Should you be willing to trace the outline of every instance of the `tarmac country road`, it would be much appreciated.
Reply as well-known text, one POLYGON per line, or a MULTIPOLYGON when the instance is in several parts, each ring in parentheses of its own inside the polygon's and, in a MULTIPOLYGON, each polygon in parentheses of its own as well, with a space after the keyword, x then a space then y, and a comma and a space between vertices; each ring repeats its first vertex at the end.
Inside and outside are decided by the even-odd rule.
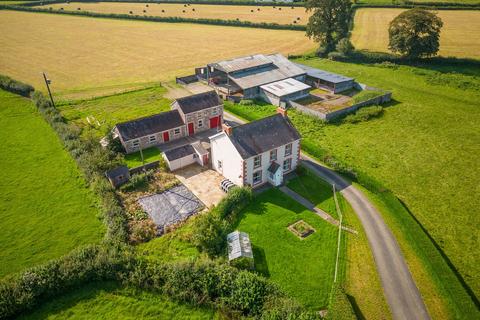
MULTIPOLYGON (((392 315, 395 320, 425 320, 430 318, 423 300, 409 270, 396 240, 392 233, 381 217, 381 215, 364 194, 332 170, 324 166, 312 158, 302 153, 301 157, 303 164, 311 170, 318 176, 331 184, 335 184, 336 187, 350 204, 359 218, 365 231, 371 248, 382 285, 392 315)), ((244 121, 225 111, 224 119, 232 123, 244 123, 244 121)))

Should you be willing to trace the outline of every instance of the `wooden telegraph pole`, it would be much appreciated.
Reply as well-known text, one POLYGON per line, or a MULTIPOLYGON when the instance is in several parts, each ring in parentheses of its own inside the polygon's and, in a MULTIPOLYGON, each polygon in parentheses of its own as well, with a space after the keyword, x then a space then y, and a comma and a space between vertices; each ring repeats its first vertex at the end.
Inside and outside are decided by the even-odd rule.
POLYGON ((45 73, 44 71, 43 74, 44 79, 48 92, 51 102, 54 108, 55 106, 55 104, 51 93, 50 86, 49 86, 51 82, 51 80, 47 78, 46 74, 45 73))

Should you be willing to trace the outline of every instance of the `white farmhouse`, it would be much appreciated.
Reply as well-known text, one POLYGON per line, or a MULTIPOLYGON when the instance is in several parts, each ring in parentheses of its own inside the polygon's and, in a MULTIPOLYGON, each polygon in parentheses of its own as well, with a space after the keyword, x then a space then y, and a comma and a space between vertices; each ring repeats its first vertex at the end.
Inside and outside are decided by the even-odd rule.
POLYGON ((300 135, 288 118, 285 110, 278 108, 279 113, 275 115, 232 128, 224 126, 224 131, 211 137, 211 154, 212 168, 237 185, 242 186, 251 186, 255 188, 267 183, 277 186, 283 183, 284 175, 294 170, 299 163, 300 151, 300 135))

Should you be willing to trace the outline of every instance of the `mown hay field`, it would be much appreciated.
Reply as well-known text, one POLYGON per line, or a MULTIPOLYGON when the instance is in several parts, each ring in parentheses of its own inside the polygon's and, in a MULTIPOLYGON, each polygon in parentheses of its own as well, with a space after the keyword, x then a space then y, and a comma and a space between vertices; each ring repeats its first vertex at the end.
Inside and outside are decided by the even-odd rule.
POLYGON ((96 206, 97 198, 90 192, 76 164, 71 157, 63 148, 56 134, 38 113, 31 101, 16 95, 0 90, 0 137, 2 144, 0 151, 0 166, 2 173, 0 184, 0 278, 7 275, 63 255, 80 245, 101 241, 105 231, 102 222, 97 218, 98 210, 96 206))
POLYGON ((286 30, 273 30, 177 23, 164 23, 94 18, 10 11, 0 11, 0 29, 9 31, 0 33, 0 72, 22 81, 30 83, 39 88, 44 88, 41 72, 46 71, 51 79, 54 93, 64 97, 83 97, 109 93, 134 88, 146 83, 171 80, 177 75, 185 75, 193 72, 194 67, 213 61, 255 53, 269 53, 298 54, 313 50, 315 46, 302 32, 286 30))
POLYGON ((305 12, 305 8, 301 7, 297 7, 249 6, 225 5, 198 5, 155 3, 123 3, 101 2, 92 3, 73 2, 67 3, 48 4, 41 7, 46 8, 51 8, 58 10, 61 8, 66 11, 78 11, 78 7, 83 11, 103 13, 128 14, 139 15, 170 17, 198 18, 233 20, 274 23, 283 24, 306 24, 309 15, 305 12))
MULTIPOLYGON (((442 10, 437 12, 444 24, 441 31, 440 42, 440 49, 439 54, 443 56, 449 56, 475 58, 480 58, 480 17, 480 11, 442 10)), ((389 23, 404 10, 402 9, 391 9, 370 8, 366 9, 360 9, 356 11, 354 22, 354 28, 352 34, 352 42, 357 49, 366 49, 370 51, 375 51, 384 52, 388 51, 388 44, 389 38, 388 31, 389 23)))

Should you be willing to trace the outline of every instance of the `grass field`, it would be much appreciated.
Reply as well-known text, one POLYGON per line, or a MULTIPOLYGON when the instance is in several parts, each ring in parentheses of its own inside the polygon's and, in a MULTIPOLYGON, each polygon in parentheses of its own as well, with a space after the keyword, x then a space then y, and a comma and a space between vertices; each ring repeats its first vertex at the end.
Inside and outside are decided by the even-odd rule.
MULTIPOLYGON (((295 112, 290 112, 292 121, 303 135, 303 148, 317 156, 332 155, 348 165, 380 181, 402 199, 446 254, 469 286, 478 295, 480 291, 480 280, 478 276, 478 237, 477 226, 480 222, 476 210, 480 205, 477 195, 480 190, 478 182, 480 170, 476 157, 480 152, 479 143, 480 139, 478 102, 480 85, 478 69, 470 66, 431 65, 430 70, 425 65, 420 67, 372 65, 333 62, 326 60, 313 59, 299 61, 324 69, 355 77, 358 81, 393 92, 394 101, 382 118, 357 124, 327 125, 311 121, 295 112)), ((430 245, 418 244, 417 248, 428 251, 416 252, 424 260, 412 266, 414 274, 425 276, 418 281, 430 311, 440 317, 445 317, 444 307, 450 303, 438 303, 439 296, 432 289, 432 280, 453 302, 468 303, 464 307, 454 306, 450 311, 464 317, 473 311, 471 302, 457 298, 460 293, 466 294, 444 260, 430 242, 430 245), (429 264, 428 273, 421 269, 421 263, 429 264)), ((388 202, 385 210, 391 209, 391 215, 402 214, 391 227, 400 233, 406 233, 402 249, 412 251, 412 244, 421 239, 414 234, 408 235, 414 228, 398 227, 408 219, 408 212, 401 208, 388 208, 388 202)), ((226 108, 249 120, 258 118, 275 112, 275 108, 267 105, 255 107, 238 106, 227 104, 226 108)), ((407 256, 414 258, 415 253, 407 256)))
POLYGON ((134 88, 147 82, 172 80, 176 75, 184 75, 192 73, 194 67, 210 62, 247 54, 279 52, 285 54, 303 53, 314 48, 314 44, 305 37, 303 32, 283 30, 272 30, 190 24, 176 24, 93 18, 9 11, 0 11, 0 29, 11 31, 0 33, 0 72, 44 90, 41 72, 46 71, 51 79, 53 92, 64 97, 93 96, 134 88))
POLYGON ((58 138, 45 121, 37 113, 30 101, 0 90, 0 137, 2 144, 0 155, 0 168, 2 168, 2 178, 0 182, 0 261, 0 277, 65 254, 77 246, 98 241, 102 238, 104 231, 101 221, 96 218, 98 211, 95 206, 97 198, 87 188, 79 171, 71 157, 62 147, 58 138))
POLYGON ((104 13, 129 14, 130 10, 135 15, 141 15, 171 17, 196 18, 235 20, 257 22, 262 22, 284 24, 294 24, 306 25, 309 16, 303 7, 291 7, 255 6, 217 5, 199 5, 195 4, 186 7, 182 4, 150 3, 147 8, 145 3, 111 3, 107 2, 85 3, 71 2, 70 4, 64 3, 53 4, 40 6, 44 8, 52 8, 58 10, 62 8, 67 11, 78 11, 78 7, 85 11, 104 13), (144 14, 143 10, 147 11, 144 14))
POLYGON ((163 97, 168 90, 160 86, 156 86, 115 95, 86 100, 71 101, 61 104, 59 108, 63 116, 69 121, 73 122, 80 127, 99 136, 105 135, 115 124, 141 117, 147 116, 161 112, 170 110, 170 106, 171 100, 163 97))
MULTIPOLYGON (((243 215, 237 229, 248 233, 252 242, 255 259, 256 269, 276 283, 290 295, 306 306, 315 310, 319 310, 327 305, 333 279, 337 239, 337 228, 327 223, 313 213, 308 210, 276 189, 271 189, 261 194, 243 211, 243 215), (301 240, 286 228, 301 218, 317 231, 303 240, 301 240)), ((341 271, 341 278, 344 279, 344 267, 341 271)))
POLYGON ((92 284, 62 296, 50 302, 45 303, 33 312, 18 318, 23 320, 36 319, 148 319, 212 319, 217 318, 214 311, 204 308, 194 307, 170 301, 164 296, 130 288, 122 288, 112 283, 101 283, 97 284, 92 284))
MULTIPOLYGON (((441 10, 437 12, 444 24, 441 31, 440 42, 440 49, 439 54, 443 56, 449 56, 475 58, 480 59, 480 38, 478 35, 480 32, 480 11, 441 10)), ((354 22, 354 28, 352 34, 352 42, 357 49, 366 49, 371 51, 388 52, 388 32, 389 22, 405 10, 401 9, 367 8, 369 9, 360 9, 356 11, 354 22)))

